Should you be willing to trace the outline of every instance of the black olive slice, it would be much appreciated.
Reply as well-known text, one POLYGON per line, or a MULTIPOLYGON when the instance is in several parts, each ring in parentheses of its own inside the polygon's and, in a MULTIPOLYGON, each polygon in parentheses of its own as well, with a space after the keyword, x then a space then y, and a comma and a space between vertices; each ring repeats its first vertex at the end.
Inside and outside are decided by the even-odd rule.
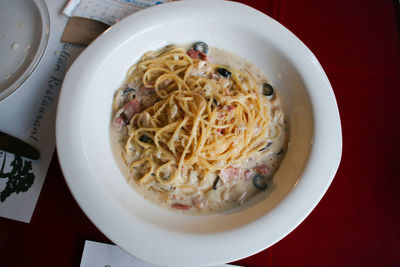
POLYGON ((203 42, 197 42, 196 44, 195 42, 193 49, 198 52, 201 52, 205 54, 208 54, 209 49, 207 44, 203 42))
POLYGON ((220 178, 218 175, 217 177, 214 181, 212 186, 213 190, 216 190, 218 188, 219 180, 220 182, 220 178))
POLYGON ((219 74, 226 78, 230 77, 231 76, 231 72, 224 68, 218 68, 217 71, 219 74))
POLYGON ((264 190, 268 188, 268 184, 264 181, 265 177, 259 174, 256 174, 253 178, 253 184, 257 189, 264 190))
POLYGON ((129 94, 127 93, 134 91, 132 92, 136 92, 137 91, 133 88, 127 87, 129 88, 124 89, 123 94, 124 95, 129 94))
POLYGON ((143 135, 138 139, 142 142, 149 143, 151 139, 151 138, 146 135, 143 135))
POLYGON ((279 156, 284 152, 284 148, 282 148, 275 154, 278 156, 279 156))
POLYGON ((263 94, 266 96, 272 96, 274 92, 274 90, 272 86, 273 85, 271 85, 268 83, 264 83, 263 86, 263 94))
POLYGON ((273 142, 268 142, 266 146, 260 149, 259 152, 261 152, 267 149, 272 143, 273 142))
POLYGON ((214 97, 213 99, 213 103, 217 106, 218 106, 218 102, 214 97))

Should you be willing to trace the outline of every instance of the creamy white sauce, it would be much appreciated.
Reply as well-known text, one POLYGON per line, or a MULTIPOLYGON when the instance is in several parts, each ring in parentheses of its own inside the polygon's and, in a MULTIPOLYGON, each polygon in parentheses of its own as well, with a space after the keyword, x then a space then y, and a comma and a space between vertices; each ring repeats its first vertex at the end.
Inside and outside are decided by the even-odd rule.
MULTIPOLYGON (((257 168, 267 165, 269 170, 265 180, 268 186, 267 190, 272 190, 273 178, 285 153, 288 140, 288 131, 280 101, 279 92, 279 88, 274 88, 274 95, 269 97, 271 122, 270 123, 270 136, 280 133, 279 137, 266 142, 266 148, 262 152, 256 153, 239 166, 233 166, 238 169, 230 169, 219 174, 219 181, 216 183, 217 173, 210 174, 209 177, 203 177, 200 183, 196 173, 189 171, 184 179, 189 179, 189 181, 197 185, 193 192, 192 188, 175 190, 169 193, 168 188, 160 187, 156 185, 144 186, 140 186, 131 177, 135 174, 130 173, 128 165, 124 161, 122 156, 124 145, 124 140, 125 131, 117 132, 112 127, 110 131, 111 141, 111 145, 117 164, 129 183, 144 197, 155 204, 165 208, 183 212, 189 214, 205 214, 218 212, 229 209, 242 204, 256 194, 262 191, 254 186, 253 178, 247 179, 245 173, 251 172, 253 175, 258 172, 257 168), (181 210, 171 207, 176 203, 193 206, 188 210, 181 210), (234 175, 223 175, 229 173, 234 175)), ((215 48, 210 48, 207 60, 213 63, 226 65, 241 70, 246 70, 252 74, 256 80, 257 86, 262 94, 263 84, 269 81, 261 71, 249 62, 229 52, 215 48)), ((136 154, 132 158, 126 157, 128 163, 140 158, 140 155, 136 154)))

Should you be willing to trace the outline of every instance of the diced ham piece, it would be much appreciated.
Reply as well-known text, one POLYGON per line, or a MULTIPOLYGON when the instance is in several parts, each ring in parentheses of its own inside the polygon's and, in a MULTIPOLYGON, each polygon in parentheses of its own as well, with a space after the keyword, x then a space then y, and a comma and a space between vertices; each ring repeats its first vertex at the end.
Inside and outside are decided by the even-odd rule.
POLYGON ((266 175, 269 174, 270 170, 270 168, 265 164, 257 166, 256 165, 255 170, 256 172, 262 175, 266 175))
POLYGON ((122 128, 125 124, 122 118, 120 117, 115 117, 112 123, 113 130, 114 128, 117 131, 121 131, 122 128))
POLYGON ((220 171, 220 177, 223 181, 224 183, 231 182, 234 178, 238 178, 244 175, 244 170, 241 168, 237 168, 230 166, 225 169, 220 171))
POLYGON ((188 210, 192 208, 192 206, 191 205, 187 205, 178 203, 174 203, 173 205, 172 203, 172 207, 177 209, 184 210, 188 210))
POLYGON ((193 49, 191 49, 187 51, 187 55, 188 55, 192 58, 198 58, 198 52, 193 49))
POLYGON ((124 125, 128 124, 133 115, 141 111, 140 105, 136 98, 135 98, 126 103, 125 105, 116 112, 116 115, 112 122, 112 126, 115 130, 120 131, 124 125))
POLYGON ((235 106, 231 105, 226 106, 227 110, 230 111, 231 111, 235 109, 235 106))
POLYGON ((202 60, 207 60, 207 55, 204 53, 200 51, 197 51, 192 48, 193 49, 191 49, 187 51, 187 55, 188 55, 192 58, 198 58, 202 60))
POLYGON ((136 99, 136 98, 131 100, 123 106, 124 111, 124 115, 126 116, 127 121, 129 121, 132 117, 135 114, 141 111, 140 103, 139 103, 136 99))
POLYGON ((253 176, 253 172, 250 170, 246 170, 244 173, 244 177, 245 181, 248 181, 253 176))

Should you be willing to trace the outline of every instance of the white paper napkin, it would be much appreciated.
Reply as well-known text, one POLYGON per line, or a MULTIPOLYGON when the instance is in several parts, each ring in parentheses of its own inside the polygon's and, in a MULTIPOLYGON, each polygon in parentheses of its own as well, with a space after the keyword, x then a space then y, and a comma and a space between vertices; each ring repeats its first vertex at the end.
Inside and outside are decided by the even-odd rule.
POLYGON ((63 11, 64 14, 71 17, 75 16, 78 17, 83 17, 99 21, 111 26, 120 20, 128 15, 145 8, 156 5, 171 1, 169 0, 69 0, 66 6, 63 11))

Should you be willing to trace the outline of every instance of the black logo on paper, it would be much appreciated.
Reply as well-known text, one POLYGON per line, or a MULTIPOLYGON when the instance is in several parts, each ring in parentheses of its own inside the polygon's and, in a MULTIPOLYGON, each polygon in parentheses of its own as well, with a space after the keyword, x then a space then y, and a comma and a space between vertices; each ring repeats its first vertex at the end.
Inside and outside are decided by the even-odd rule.
POLYGON ((32 185, 34 181, 35 176, 32 170, 32 161, 27 160, 23 160, 21 156, 15 154, 14 160, 9 164, 12 168, 10 172, 5 173, 4 169, 6 161, 6 152, 2 155, 4 155, 0 171, 0 179, 8 179, 5 187, 0 193, 0 202, 4 202, 10 195, 14 193, 18 194, 21 192, 26 192, 32 185))

